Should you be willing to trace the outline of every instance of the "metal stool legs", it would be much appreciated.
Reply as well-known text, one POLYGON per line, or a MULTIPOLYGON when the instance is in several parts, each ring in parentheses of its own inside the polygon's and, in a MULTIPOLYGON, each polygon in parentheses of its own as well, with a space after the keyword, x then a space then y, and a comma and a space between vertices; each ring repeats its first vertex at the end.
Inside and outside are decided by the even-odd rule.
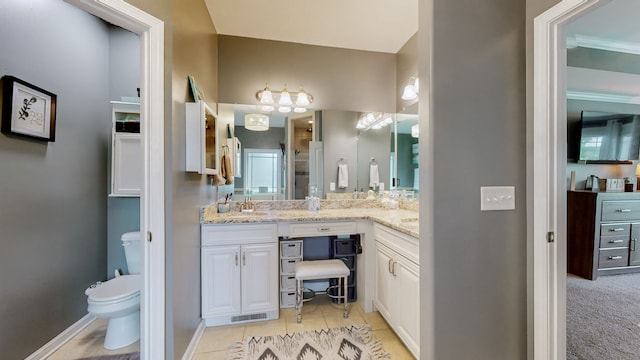
MULTIPOLYGON (((348 318, 348 284, 347 277, 339 277, 339 282, 337 286, 337 296, 334 297, 342 300, 344 308, 343 313, 343 318, 348 318)), ((296 301, 295 305, 296 317, 296 322, 301 324, 302 316, 302 312, 304 300, 303 297, 303 280, 299 279, 300 280, 296 280, 296 301)))

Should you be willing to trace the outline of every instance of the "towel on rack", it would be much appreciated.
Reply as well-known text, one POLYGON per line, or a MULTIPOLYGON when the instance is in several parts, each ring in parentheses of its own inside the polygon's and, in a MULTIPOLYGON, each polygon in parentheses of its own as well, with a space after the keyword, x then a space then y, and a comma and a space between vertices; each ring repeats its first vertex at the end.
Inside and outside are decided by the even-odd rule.
POLYGON ((348 186, 348 165, 346 164, 339 164, 338 167, 338 188, 347 188, 348 186))
POLYGON ((373 188, 375 188, 379 183, 379 177, 378 164, 376 163, 371 163, 370 166, 370 179, 369 186, 373 188))
POLYGON ((221 163, 221 176, 225 178, 225 185, 229 185, 234 183, 233 174, 233 168, 231 164, 231 160, 230 156, 226 154, 222 156, 221 163))

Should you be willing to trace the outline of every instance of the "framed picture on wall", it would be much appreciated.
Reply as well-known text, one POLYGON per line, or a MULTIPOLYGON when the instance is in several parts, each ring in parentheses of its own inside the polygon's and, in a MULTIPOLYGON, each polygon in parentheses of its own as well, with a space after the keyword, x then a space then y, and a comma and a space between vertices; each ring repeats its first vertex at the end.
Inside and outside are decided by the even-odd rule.
POLYGON ((189 75, 188 78, 194 102, 196 102, 199 100, 203 100, 204 102, 204 95, 200 87, 193 77, 189 75))
POLYGON ((8 134, 15 134, 48 141, 55 141, 56 95, 35 85, 31 84, 12 76, 7 75, 2 77, 2 115, 1 132, 8 134))

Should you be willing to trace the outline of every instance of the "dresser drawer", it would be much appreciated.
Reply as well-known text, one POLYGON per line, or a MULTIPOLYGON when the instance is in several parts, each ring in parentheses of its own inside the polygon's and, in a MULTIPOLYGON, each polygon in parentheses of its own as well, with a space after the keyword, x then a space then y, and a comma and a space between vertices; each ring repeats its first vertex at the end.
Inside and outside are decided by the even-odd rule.
POLYGON ((627 236, 604 236, 600 238, 600 248, 628 247, 629 245, 629 237, 627 236))
POLYGON ((629 237, 631 227, 630 223, 617 223, 613 224, 601 224, 601 229, 600 234, 602 237, 607 236, 618 236, 616 237, 624 236, 629 237))
POLYGON ((599 255, 599 268, 623 267, 628 265, 628 248, 623 248, 619 249, 614 249, 600 250, 599 255))
POLYGON ((602 201, 602 208, 601 221, 619 221, 640 219, 640 200, 628 200, 624 201, 602 201))

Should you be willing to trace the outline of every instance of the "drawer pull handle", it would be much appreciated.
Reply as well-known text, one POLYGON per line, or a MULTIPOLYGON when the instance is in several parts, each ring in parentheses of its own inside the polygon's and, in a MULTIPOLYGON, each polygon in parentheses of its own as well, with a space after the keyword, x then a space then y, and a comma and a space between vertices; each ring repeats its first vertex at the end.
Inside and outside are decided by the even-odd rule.
POLYGON ((624 228, 612 228, 608 231, 612 232, 616 232, 623 231, 626 229, 624 228))
POLYGON ((609 256, 609 259, 612 260, 619 260, 623 258, 622 256, 609 256))
POLYGON ((389 259, 388 264, 388 272, 392 274, 393 274, 392 266, 393 262, 393 260, 391 259, 389 259))
POLYGON ((620 239, 616 240, 610 240, 609 243, 621 243, 625 241, 621 239, 620 239))
POLYGON ((236 253, 235 256, 235 265, 238 266, 238 253, 236 253))
POLYGON ((629 209, 616 209, 616 212, 627 213, 627 212, 631 212, 633 210, 629 209))
POLYGON ((636 249, 636 244, 637 240, 638 239, 635 238, 631 239, 630 250, 630 251, 634 251, 635 253, 636 249))
POLYGON ((296 244, 289 244, 286 246, 290 247, 294 247, 298 245, 296 244))
POLYGON ((321 228, 316 229, 320 232, 325 232, 330 231, 331 228, 329 227, 325 227, 321 228))

